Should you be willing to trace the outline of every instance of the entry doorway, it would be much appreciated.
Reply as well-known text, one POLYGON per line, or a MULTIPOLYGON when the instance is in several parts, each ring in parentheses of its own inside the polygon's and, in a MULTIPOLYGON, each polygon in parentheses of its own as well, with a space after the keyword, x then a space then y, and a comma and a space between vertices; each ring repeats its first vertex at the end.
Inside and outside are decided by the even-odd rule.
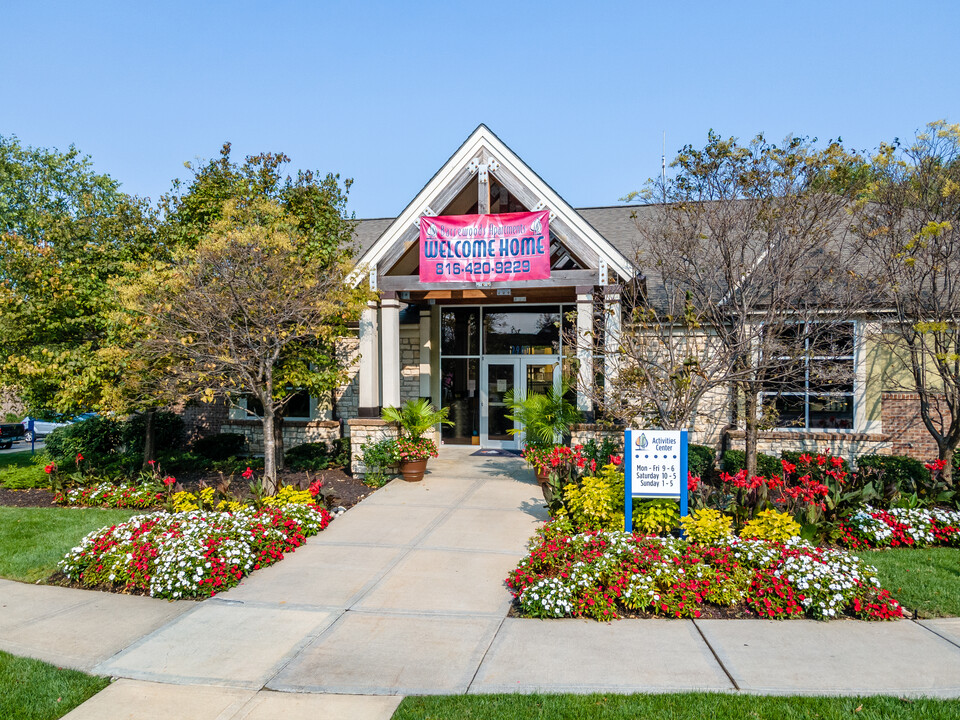
POLYGON ((507 355, 490 355, 482 357, 480 379, 480 447, 519 450, 522 446, 523 439, 522 426, 507 417, 511 414, 507 403, 507 396, 512 392, 522 398, 531 393, 546 393, 550 388, 561 389, 560 357, 555 355, 533 355, 528 357, 507 355))

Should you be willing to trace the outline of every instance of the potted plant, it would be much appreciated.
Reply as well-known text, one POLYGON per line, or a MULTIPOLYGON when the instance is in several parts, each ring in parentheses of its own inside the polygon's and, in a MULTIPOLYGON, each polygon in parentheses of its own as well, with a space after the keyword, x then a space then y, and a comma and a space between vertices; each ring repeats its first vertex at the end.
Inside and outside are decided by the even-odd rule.
POLYGON ((412 482, 421 480, 425 471, 428 458, 438 456, 436 443, 423 435, 437 424, 454 424, 448 418, 448 408, 437 410, 425 399, 409 400, 401 408, 387 407, 382 410, 382 420, 395 423, 400 427, 400 436, 393 444, 393 452, 405 480, 412 482))
POLYGON ((520 399, 512 393, 505 398, 512 414, 506 417, 521 424, 522 429, 509 429, 510 434, 525 433, 524 457, 533 467, 545 498, 548 503, 552 501, 553 491, 551 480, 551 470, 556 464, 551 465, 551 452, 557 444, 569 431, 570 426, 580 421, 581 415, 575 406, 564 397, 569 387, 565 385, 560 388, 551 388, 546 394, 532 393, 520 399))

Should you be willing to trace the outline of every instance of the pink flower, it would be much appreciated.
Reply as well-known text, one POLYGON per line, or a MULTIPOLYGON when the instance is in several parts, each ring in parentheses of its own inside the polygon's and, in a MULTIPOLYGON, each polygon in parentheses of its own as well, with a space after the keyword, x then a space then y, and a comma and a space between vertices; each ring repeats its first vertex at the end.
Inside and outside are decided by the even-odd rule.
POLYGON ((249 480, 253 477, 253 473, 252 469, 248 466, 244 472, 242 473, 242 477, 245 479, 249 480))

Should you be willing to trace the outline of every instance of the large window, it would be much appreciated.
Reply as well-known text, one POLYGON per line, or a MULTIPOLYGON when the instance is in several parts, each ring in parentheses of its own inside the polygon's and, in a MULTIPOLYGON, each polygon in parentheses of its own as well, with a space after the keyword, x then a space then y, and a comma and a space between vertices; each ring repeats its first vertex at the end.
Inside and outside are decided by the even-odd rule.
POLYGON ((777 347, 778 372, 765 386, 763 397, 766 408, 773 410, 778 427, 808 430, 848 430, 854 428, 855 330, 853 322, 828 327, 809 323, 792 325, 780 332, 777 347))

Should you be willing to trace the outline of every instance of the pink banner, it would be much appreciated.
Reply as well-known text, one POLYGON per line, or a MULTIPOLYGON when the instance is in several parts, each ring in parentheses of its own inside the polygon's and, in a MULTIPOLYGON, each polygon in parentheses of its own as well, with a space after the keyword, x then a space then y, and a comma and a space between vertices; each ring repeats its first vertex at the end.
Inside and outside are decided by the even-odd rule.
POLYGON ((422 217, 420 223, 419 277, 421 282, 491 282, 546 279, 550 277, 549 210, 534 212, 454 216, 422 217))

